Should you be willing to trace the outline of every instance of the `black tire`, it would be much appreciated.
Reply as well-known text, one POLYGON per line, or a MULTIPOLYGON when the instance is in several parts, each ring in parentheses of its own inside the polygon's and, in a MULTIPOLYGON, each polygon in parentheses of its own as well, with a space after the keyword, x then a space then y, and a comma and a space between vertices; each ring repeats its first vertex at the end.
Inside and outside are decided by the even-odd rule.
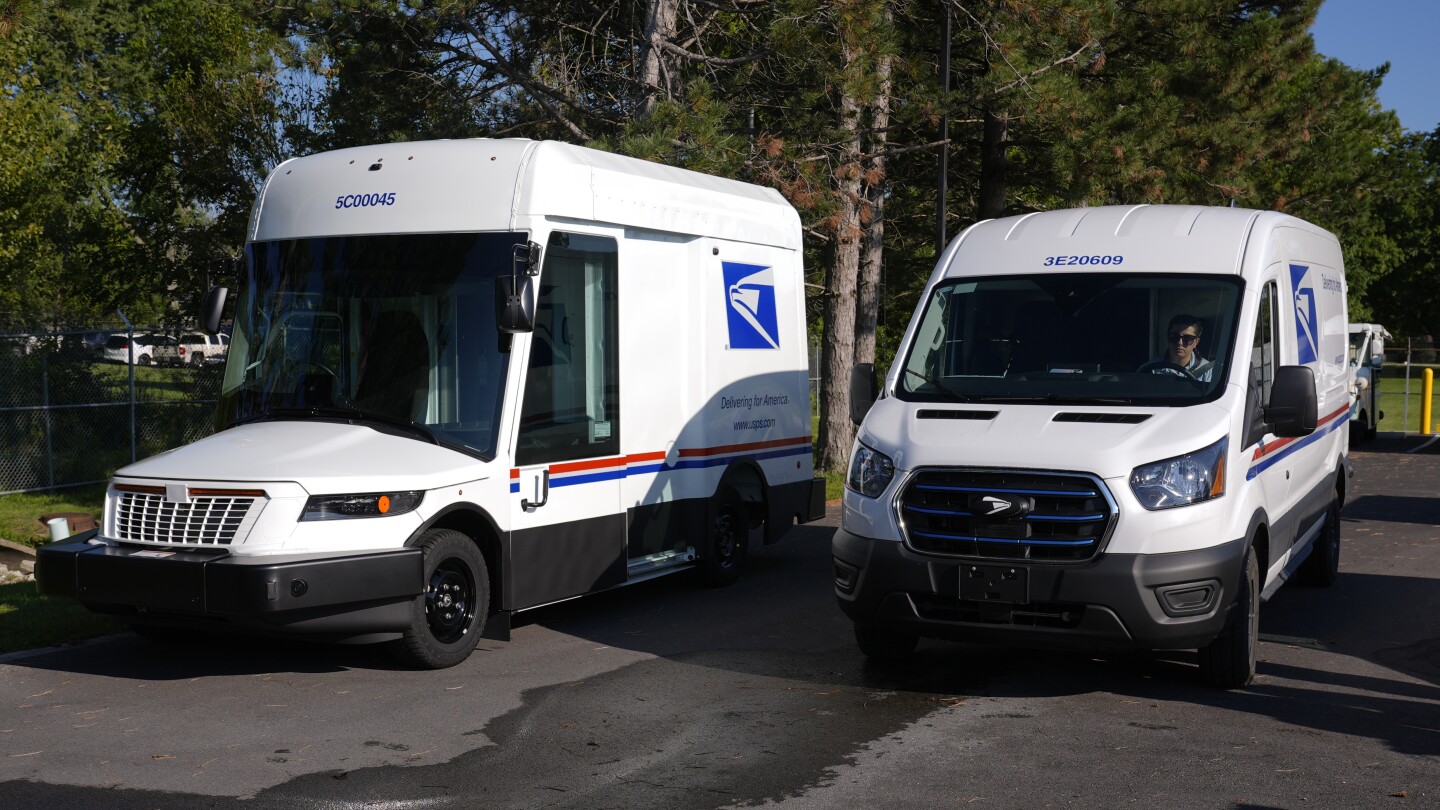
POLYGON ((424 573, 425 591, 413 601, 411 625, 402 638, 391 643, 391 653, 405 665, 417 668, 440 669, 457 665, 467 658, 479 641, 488 615, 490 591, 488 568, 483 556, 473 540, 460 532, 446 529, 434 529, 423 535, 418 545, 424 550, 424 573))
POLYGON ((205 361, 205 357, 203 353, 196 352, 191 355, 190 360, 190 364, 197 367, 202 366, 205 361))
POLYGON ((1300 584, 1316 587, 1328 587, 1333 585, 1338 576, 1341 540, 1340 514, 1338 492, 1332 499, 1326 511, 1325 523, 1309 555, 1300 566, 1297 578, 1300 584))
POLYGON ((1374 441, 1378 436, 1378 419, 1372 424, 1367 420, 1364 434, 1367 441, 1374 441))
POLYGON ((700 568, 705 582, 714 587, 724 587, 732 584, 740 578, 748 552, 749 521, 745 503, 731 487, 722 485, 712 501, 700 568))
POLYGON ((1205 680, 1213 686, 1223 689, 1241 688, 1251 683, 1255 675, 1258 640, 1260 593, 1258 556, 1253 546, 1247 549, 1243 572, 1236 600, 1230 609, 1226 627, 1216 639, 1198 651, 1200 669, 1205 680))
POLYGON ((893 663, 907 659, 913 654, 919 640, 918 636, 856 623, 854 627, 856 641, 861 651, 867 658, 877 662, 893 663))
POLYGON ((148 354, 140 354, 137 359, 137 364, 147 366, 152 365, 152 357, 148 354))

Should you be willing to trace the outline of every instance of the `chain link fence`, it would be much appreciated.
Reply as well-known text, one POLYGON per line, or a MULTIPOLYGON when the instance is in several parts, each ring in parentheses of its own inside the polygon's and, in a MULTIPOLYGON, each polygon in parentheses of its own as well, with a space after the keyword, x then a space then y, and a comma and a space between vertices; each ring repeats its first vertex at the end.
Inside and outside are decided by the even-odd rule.
POLYGON ((0 495, 102 482, 123 465, 199 439, 213 431, 212 415, 221 380, 223 353, 214 351, 196 362, 184 362, 198 352, 182 351, 195 333, 136 327, 117 330, 95 329, 0 335, 0 495))
POLYGON ((1424 431, 1421 424, 1423 375, 1426 368, 1431 370, 1436 383, 1440 385, 1440 343, 1429 336, 1418 338, 1392 338, 1386 341, 1384 352, 1385 360, 1379 383, 1379 409, 1385 414, 1377 423, 1378 430, 1385 431, 1415 433, 1424 431))

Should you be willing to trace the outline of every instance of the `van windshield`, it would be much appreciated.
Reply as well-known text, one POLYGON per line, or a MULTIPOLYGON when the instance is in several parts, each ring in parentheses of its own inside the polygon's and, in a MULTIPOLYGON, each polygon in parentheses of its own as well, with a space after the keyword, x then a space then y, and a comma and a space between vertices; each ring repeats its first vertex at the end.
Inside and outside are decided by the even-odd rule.
POLYGON ((513 245, 527 241, 522 233, 474 233, 334 237, 253 243, 246 247, 246 275, 237 299, 235 323, 218 408, 219 427, 266 418, 342 418, 391 429, 488 459, 494 457, 498 417, 509 360, 509 338, 495 329, 495 277, 510 270, 513 245))
POLYGON ((1216 398, 1223 387, 1234 346, 1242 282, 1234 276, 1146 275, 1098 273, 987 277, 946 280, 937 285, 925 306, 897 385, 897 396, 909 401, 1022 402, 1182 405, 1216 398))

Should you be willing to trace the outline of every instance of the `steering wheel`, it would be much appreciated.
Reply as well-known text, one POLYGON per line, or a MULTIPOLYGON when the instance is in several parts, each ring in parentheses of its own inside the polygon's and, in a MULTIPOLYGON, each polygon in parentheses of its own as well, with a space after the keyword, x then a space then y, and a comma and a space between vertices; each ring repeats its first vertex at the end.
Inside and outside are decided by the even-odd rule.
POLYGON ((1139 367, 1136 373, 1143 373, 1149 371, 1153 373, 1164 373, 1182 377, 1193 382, 1200 382, 1185 367, 1167 360, 1151 360, 1139 367))

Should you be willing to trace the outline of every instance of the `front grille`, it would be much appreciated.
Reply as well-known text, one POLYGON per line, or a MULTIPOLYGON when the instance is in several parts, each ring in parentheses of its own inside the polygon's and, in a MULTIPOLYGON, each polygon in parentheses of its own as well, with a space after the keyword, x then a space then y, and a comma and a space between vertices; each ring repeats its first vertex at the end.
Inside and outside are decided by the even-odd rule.
POLYGON ((976 469, 933 469, 917 472, 906 485, 899 502, 905 541, 916 552, 960 557, 1012 561, 1071 562, 1087 560, 1099 552, 1115 512, 1099 479, 1078 474, 976 469), (1007 516, 987 514, 999 502, 1024 503, 1028 508, 1007 516))
POLYGON ((126 491, 117 493, 114 529, 115 539, 125 542, 218 545, 230 545, 255 504, 256 497, 224 496, 208 496, 192 497, 189 503, 168 502, 164 494, 126 491))

